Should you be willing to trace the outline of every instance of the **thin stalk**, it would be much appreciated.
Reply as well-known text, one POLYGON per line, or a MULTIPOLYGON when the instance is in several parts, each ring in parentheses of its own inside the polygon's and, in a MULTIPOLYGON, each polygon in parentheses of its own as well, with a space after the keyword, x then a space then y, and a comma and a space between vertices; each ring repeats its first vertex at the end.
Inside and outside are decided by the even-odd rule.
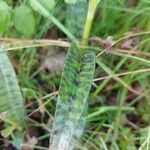
POLYGON ((33 9, 45 17, 50 19, 55 25, 69 37, 73 42, 78 43, 78 41, 67 29, 63 24, 62 25, 60 21, 59 23, 59 20, 54 17, 40 2, 41 1, 35 0, 30 0, 31 5, 33 9))
POLYGON ((60 29, 62 30, 60 31, 62 31, 72 40, 76 43, 78 43, 78 40, 67 30, 65 26, 58 21, 54 16, 49 13, 49 17, 52 22, 60 29))
MULTIPOLYGON (((90 120, 91 119, 92 119, 97 116, 99 116, 99 115, 109 111, 117 111, 119 107, 120 106, 105 106, 101 107, 98 111, 94 111, 96 112, 89 114, 91 115, 88 115, 86 119, 90 120)), ((130 111, 134 111, 135 110, 134 107, 123 106, 125 107, 121 107, 122 112, 123 111, 128 111, 126 112, 130 111)))
POLYGON ((85 46, 89 45, 88 44, 88 41, 91 28, 94 17, 95 12, 98 4, 100 1, 101 0, 90 0, 89 3, 89 5, 87 17, 84 30, 81 44, 85 46))

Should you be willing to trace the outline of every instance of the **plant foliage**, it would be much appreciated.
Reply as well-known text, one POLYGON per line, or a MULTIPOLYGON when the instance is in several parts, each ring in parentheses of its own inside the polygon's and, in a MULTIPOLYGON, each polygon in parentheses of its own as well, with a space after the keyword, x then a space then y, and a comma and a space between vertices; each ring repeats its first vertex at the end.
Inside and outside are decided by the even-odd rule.
MULTIPOLYGON (((65 60, 64 69, 62 74, 61 81, 59 89, 59 93, 57 105, 54 119, 52 132, 51 139, 51 149, 56 150, 64 150, 71 149, 72 147, 73 139, 79 127, 79 122, 82 118, 83 112, 84 112, 87 99, 91 86, 94 74, 95 66, 95 54, 93 51, 87 50, 79 49, 76 45, 72 44, 71 48, 70 48, 65 60)), ((86 15, 87 9, 87 0, 83 1, 79 0, 76 4, 68 4, 67 7, 67 24, 70 31, 75 36, 80 38, 82 35, 83 29, 85 22, 86 15)))
POLYGON ((7 125, 5 129, 1 132, 4 137, 7 137, 10 133, 11 135, 14 130, 18 131, 17 130, 23 133, 23 129, 25 125, 25 115, 24 102, 18 83, 13 67, 4 49, 0 48, 0 109, 0 113, 6 113, 6 117, 2 119, 6 124, 7 125))
POLYGON ((70 49, 65 62, 64 69, 61 80, 58 99, 56 110, 56 112, 54 120, 52 138, 51 142, 52 144, 52 149, 56 149, 58 150, 62 148, 63 149, 68 149, 75 130, 81 117, 84 110, 87 99, 90 89, 94 73, 95 67, 95 53, 91 51, 87 50, 85 50, 82 54, 82 51, 73 45, 70 49))
POLYGON ((8 28, 10 21, 10 13, 11 9, 7 4, 6 2, 2 1, 0 1, 0 35, 4 33, 5 33, 8 28))
POLYGON ((27 37, 31 37, 35 34, 36 28, 36 24, 34 16, 32 11, 30 7, 29 9, 29 7, 25 5, 21 5, 21 6, 16 7, 13 11, 12 19, 14 26, 16 29, 16 30, 20 32, 27 37))

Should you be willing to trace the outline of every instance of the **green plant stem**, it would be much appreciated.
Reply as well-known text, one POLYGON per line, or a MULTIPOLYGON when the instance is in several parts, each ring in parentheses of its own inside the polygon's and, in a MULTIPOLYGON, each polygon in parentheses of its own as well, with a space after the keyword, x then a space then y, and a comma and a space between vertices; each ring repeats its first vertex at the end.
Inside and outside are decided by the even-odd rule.
MULTIPOLYGON (((86 119, 90 119, 89 120, 97 116, 99 116, 99 115, 109 111, 116 111, 120 108, 117 106, 104 106, 100 108, 98 109, 100 110, 93 112, 95 113, 90 113, 92 114, 88 115, 86 119)), ((129 107, 123 106, 125 107, 121 107, 121 111, 128 111, 126 112, 130 111, 134 111, 135 110, 134 107, 129 107)))
POLYGON ((78 43, 78 41, 67 29, 63 24, 62 25, 60 21, 59 23, 59 20, 54 17, 41 3, 40 1, 36 0, 30 0, 30 1, 32 8, 40 14, 47 18, 48 18, 62 31, 70 38, 73 42, 78 43))
POLYGON ((60 29, 72 40, 76 43, 78 43, 77 39, 64 27, 65 26, 61 24, 54 16, 49 13, 49 17, 52 22, 60 29))
POLYGON ((95 12, 98 4, 100 0, 90 0, 89 3, 89 5, 87 17, 84 30, 81 44, 85 46, 89 45, 88 44, 88 41, 91 28, 94 17, 95 12))

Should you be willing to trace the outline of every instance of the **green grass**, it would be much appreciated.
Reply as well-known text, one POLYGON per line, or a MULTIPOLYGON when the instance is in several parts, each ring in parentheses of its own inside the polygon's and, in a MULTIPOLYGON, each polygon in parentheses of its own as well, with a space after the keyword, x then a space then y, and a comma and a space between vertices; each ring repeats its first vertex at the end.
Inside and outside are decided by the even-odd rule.
MULTIPOLYGON (((97 36, 105 39, 109 36, 112 36, 115 41, 131 34, 136 34, 128 39, 138 38, 138 42, 130 49, 125 51, 125 53, 117 51, 117 49, 121 49, 121 46, 124 40, 120 41, 110 50, 103 51, 99 46, 92 42, 89 44, 99 49, 96 52, 97 56, 100 53, 102 54, 96 58, 96 67, 94 79, 107 77, 98 81, 94 81, 88 99, 88 108, 85 112, 85 128, 76 132, 83 133, 80 139, 73 141, 75 149, 102 150, 150 150, 150 129, 149 125, 150 121, 150 71, 145 70, 150 68, 150 38, 148 33, 139 34, 146 31, 150 32, 150 2, 147 0, 133 0, 133 4, 129 3, 132 1, 116 0, 101 0, 98 6, 91 30, 90 37, 97 36), (148 53, 148 55, 140 54, 129 54, 133 50, 148 53), (128 72, 133 72, 122 76, 115 76, 121 73, 125 73, 128 72), (136 73, 139 70, 143 71, 136 73)), ((36 138, 39 142, 33 149, 48 149, 49 139, 52 126, 52 122, 55 111, 59 86, 61 70, 59 70, 55 73, 49 71, 44 67, 33 78, 32 75, 43 65, 41 60, 47 56, 47 52, 56 47, 63 51, 64 48, 56 46, 43 46, 36 48, 24 48, 8 52, 17 75, 24 99, 26 103, 27 113, 26 119, 27 123, 27 130, 32 135, 31 131, 35 128, 36 138)), ((60 30, 54 23, 37 12, 32 8, 27 0, 17 0, 19 1, 5 0, 11 9, 11 18, 13 18, 13 12, 15 8, 26 4, 32 11, 35 21, 34 29, 32 35, 27 35, 23 32, 17 29, 13 22, 11 21, 3 33, 0 33, 2 42, 5 45, 10 48, 24 45, 22 39, 51 39, 55 38, 57 41, 61 38, 66 40, 66 34, 72 35, 66 25, 66 20, 67 16, 66 5, 63 1, 57 0, 54 9, 51 10, 51 16, 56 18, 52 21, 61 22, 65 27, 65 33, 60 30), (20 43, 19 44, 13 39, 11 44, 4 38, 18 38, 20 43)), ((11 140, 0 137, 0 149, 7 147, 11 140)), ((31 44, 27 43, 25 45, 31 45, 31 44)), ((2 128, 1 123, 0 128, 2 128)), ((32 45, 34 44, 33 40, 32 45)))

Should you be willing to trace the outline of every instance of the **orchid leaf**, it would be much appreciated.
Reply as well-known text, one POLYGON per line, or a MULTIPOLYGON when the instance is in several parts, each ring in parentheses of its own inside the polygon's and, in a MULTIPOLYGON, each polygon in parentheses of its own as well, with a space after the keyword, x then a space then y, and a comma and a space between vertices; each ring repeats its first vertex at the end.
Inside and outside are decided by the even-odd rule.
POLYGON ((2 132, 3 135, 5 136, 9 136, 13 130, 20 132, 24 129, 25 123, 25 115, 24 102, 16 76, 14 69, 11 63, 7 54, 4 49, 0 48, 0 114, 2 114, 5 112, 6 117, 1 116, 1 119, 6 123, 6 127, 2 132))

